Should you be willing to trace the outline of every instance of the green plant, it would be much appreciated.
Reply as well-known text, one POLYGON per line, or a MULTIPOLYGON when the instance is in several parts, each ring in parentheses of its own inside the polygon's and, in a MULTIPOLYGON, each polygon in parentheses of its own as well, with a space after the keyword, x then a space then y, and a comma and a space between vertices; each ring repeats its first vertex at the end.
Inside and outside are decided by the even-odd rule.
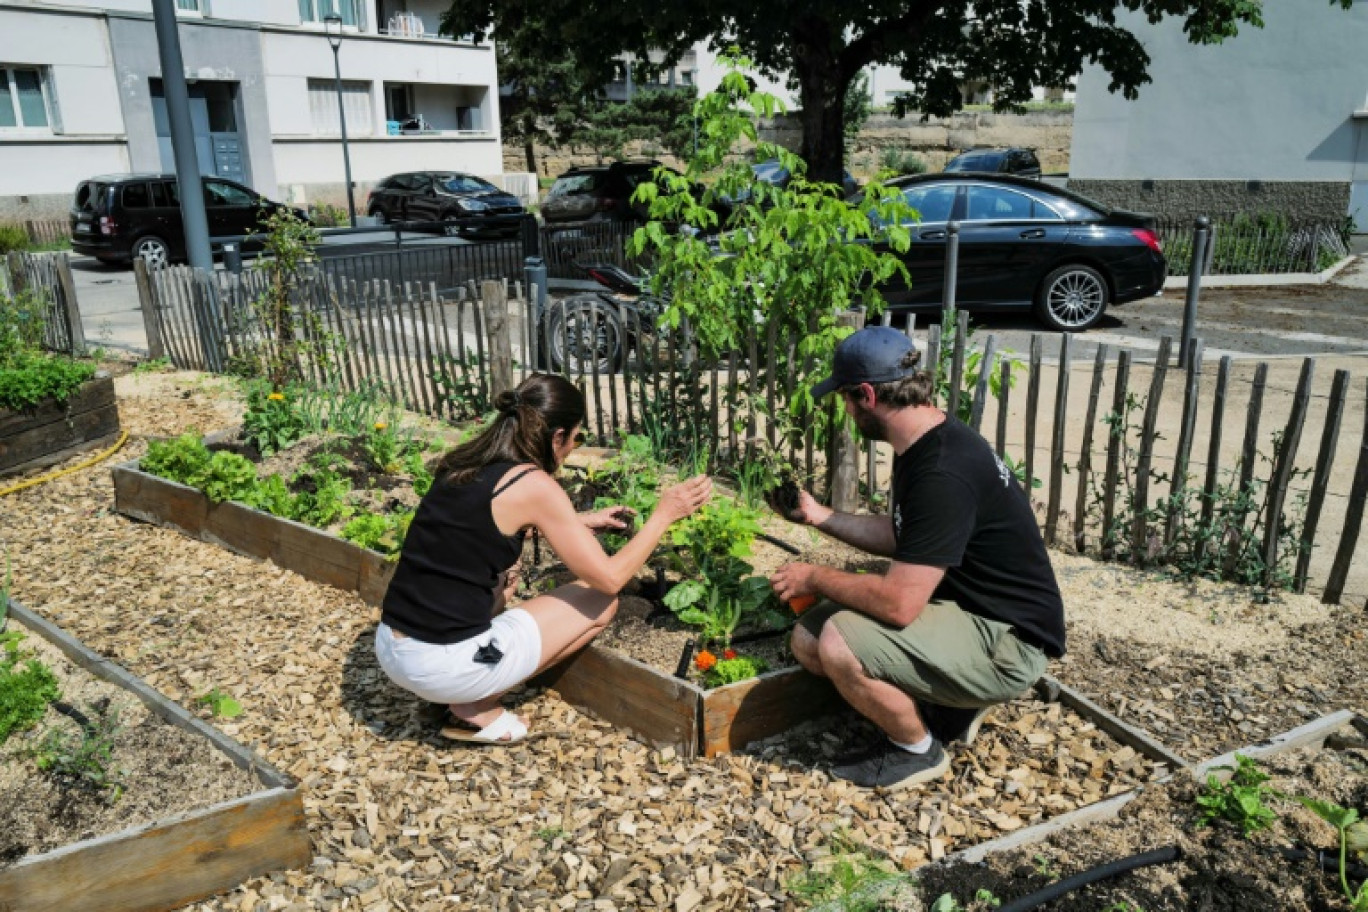
POLYGON ((142 470, 166 479, 192 485, 191 479, 199 477, 211 459, 211 455, 198 433, 193 430, 171 440, 149 442, 146 454, 139 460, 142 470))
POLYGON ((403 543, 414 514, 410 510, 387 514, 364 514, 356 517, 348 522, 341 531, 341 536, 359 545, 381 553, 391 558, 397 558, 402 549, 403 543))
POLYGON ((277 474, 272 474, 258 480, 254 489, 245 495, 242 502, 252 507, 283 518, 294 518, 298 511, 297 498, 289 489, 285 479, 277 474))
POLYGON ((1245 837, 1270 826, 1278 816, 1265 802, 1282 796, 1266 784, 1269 778, 1253 759, 1237 754, 1235 767, 1221 766, 1213 769, 1232 773, 1224 782, 1214 771, 1209 775, 1206 785, 1194 801, 1200 811, 1196 824, 1200 828, 1220 819, 1236 825, 1245 837))
POLYGON ((230 719, 238 717, 243 713, 243 708, 240 702, 229 694, 216 687, 195 699, 195 704, 207 707, 213 718, 230 719))
POLYGON ((162 357, 154 359, 148 359, 138 362, 133 369, 133 374, 138 375, 152 373, 160 373, 174 370, 174 366, 169 358, 162 357))
POLYGON ((1340 844, 1339 855, 1339 870, 1342 888, 1353 912, 1368 912, 1368 881, 1361 882, 1356 891, 1351 887, 1347 873, 1347 853, 1352 850, 1362 862, 1368 859, 1368 821, 1361 820, 1357 809, 1343 807, 1333 802, 1314 799, 1302 796, 1292 796, 1294 800, 1310 810, 1337 830, 1340 844))
POLYGON ((1036 871, 1042 876, 1051 880, 1057 879, 1058 875, 1058 870, 1053 859, 1046 855, 1037 853, 1033 858, 1036 871))
POLYGON ((705 656, 711 657, 711 661, 696 662, 702 672, 705 685, 710 689, 753 678, 768 670, 768 663, 759 657, 740 654, 728 648, 720 659, 707 652, 699 654, 700 661, 705 656))
POLYGON ((924 173, 927 169, 927 165, 924 159, 911 150, 890 148, 884 150, 880 158, 881 171, 891 176, 912 175, 924 173))
POLYGON ((249 502, 257 488, 257 471, 255 465, 242 455, 230 451, 223 450, 214 452, 202 471, 187 482, 200 490, 214 503, 229 501, 249 502))
POLYGON ((355 509, 348 503, 348 496, 352 489, 350 480, 330 470, 318 469, 306 469, 295 475, 294 484, 299 490, 296 496, 296 507, 294 519, 321 528, 351 516, 355 509))
POLYGON ((412 477, 412 485, 415 492, 419 497, 425 496, 430 490, 435 479, 424 460, 422 448, 414 448, 406 451, 403 461, 403 469, 412 477))
POLYGON ((122 770, 115 765, 113 759, 114 741, 121 729, 117 720, 117 710, 92 707, 93 718, 84 722, 78 732, 71 732, 58 728, 50 728, 30 753, 39 769, 55 779, 62 787, 73 787, 95 792, 109 791, 108 802, 116 803, 123 794, 122 770))
POLYGON ((536 832, 537 837, 541 839, 549 845, 559 839, 567 838, 570 834, 561 827, 552 827, 548 826, 540 829, 536 832))
POLYGON ((1119 901, 1105 908, 1104 912, 1146 912, 1141 906, 1125 901, 1119 901))
POLYGON ((736 559, 723 559, 709 563, 708 573, 700 579, 686 579, 671 588, 662 599, 664 603, 682 623, 700 628, 704 641, 727 646, 740 621, 749 613, 755 612, 773 598, 769 581, 765 577, 747 575, 752 571, 750 565, 736 559))
POLYGON ((0 256, 11 252, 28 250, 31 243, 26 229, 21 225, 10 223, 0 223, 0 256))
POLYGON ((309 424, 299 410, 290 392, 272 389, 260 383, 250 385, 247 394, 248 405, 244 415, 241 434, 243 439, 255 446, 262 454, 268 456, 286 448, 309 433, 309 424))
POLYGON ((396 474, 401 468, 399 457, 402 449, 393 418, 388 421, 376 421, 363 440, 363 447, 373 467, 378 471, 385 474, 396 474))
POLYGON ((310 224, 299 219, 292 210, 283 207, 264 211, 258 221, 265 234, 263 264, 267 279, 266 288, 252 304, 258 318, 267 331, 257 354, 255 368, 277 389, 283 388, 299 377, 301 355, 327 359, 326 334, 312 313, 305 313, 306 332, 298 333, 295 302, 306 271, 316 262, 320 235, 310 224), (321 338, 326 342, 322 349, 310 340, 321 338))
POLYGON ((5 352, 0 359, 0 410, 27 411, 50 398, 63 405, 79 387, 94 376, 96 369, 93 363, 73 360, 67 357, 24 350, 16 353, 5 352))
POLYGON ((25 635, 15 631, 0 634, 0 744, 4 743, 13 732, 31 729, 44 714, 47 704, 60 697, 60 687, 50 668, 18 647, 25 635))
POLYGON ((0 368, 4 368, 12 361, 37 352, 41 349, 45 331, 45 316, 49 310, 47 301, 37 289, 26 289, 15 294, 7 296, 0 295, 0 368))
POLYGON ((831 854, 821 862, 789 880, 786 886, 795 900, 810 907, 847 912, 873 912, 884 907, 884 899, 898 887, 912 883, 911 878, 893 869, 887 861, 874 857, 842 831, 838 831, 831 836, 831 854))
POLYGON ((668 302, 661 325, 676 330, 687 320, 704 361, 745 349, 749 334, 758 330, 797 341, 792 355, 785 346, 765 368, 795 379, 792 408, 825 426, 828 410, 816 408, 809 391, 847 329, 837 325, 836 315, 858 303, 876 316, 885 302, 876 288, 895 275, 908 276, 896 252, 906 250, 913 214, 898 191, 872 181, 852 206, 846 203, 838 186, 808 180, 806 162, 786 149, 759 139, 757 123, 782 108, 773 96, 751 90, 744 71, 751 63, 743 58, 723 56, 727 71, 718 90, 699 99, 694 111, 699 123, 699 143, 682 176, 659 168, 654 179, 637 185, 633 201, 650 206, 651 221, 635 232, 628 246, 631 256, 654 255, 653 291, 668 302), (758 180, 746 157, 734 154, 742 143, 754 144, 753 160, 775 160, 793 176, 783 188, 758 180), (723 198, 735 201, 725 224, 720 223, 714 204, 723 198), (686 225, 698 231, 667 231, 673 225, 686 225))
POLYGON ((430 375, 440 394, 444 409, 454 420, 476 418, 486 414, 491 410, 492 404, 487 388, 480 377, 480 359, 477 352, 466 351, 453 356, 443 356, 438 359, 436 371, 430 375))
MULTIPOLYGON (((988 889, 980 889, 975 892, 974 900, 969 909, 987 909, 998 908, 1001 904, 1001 900, 988 889)), ((930 912, 966 912, 966 907, 961 906, 952 894, 946 893, 937 898, 930 907, 930 912)))
POLYGON ((348 211, 344 208, 327 203, 309 205, 308 210, 309 219, 315 227, 331 227, 348 226, 350 222, 348 211))

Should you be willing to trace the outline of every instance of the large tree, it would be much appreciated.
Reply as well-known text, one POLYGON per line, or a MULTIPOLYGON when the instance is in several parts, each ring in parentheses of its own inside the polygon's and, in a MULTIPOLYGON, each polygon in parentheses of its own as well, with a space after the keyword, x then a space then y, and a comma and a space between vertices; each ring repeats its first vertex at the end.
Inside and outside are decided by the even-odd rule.
POLYGON ((546 54, 544 48, 553 36, 543 21, 529 20, 514 27, 497 43, 497 63, 500 82, 509 89, 500 99, 501 118, 504 141, 522 146, 528 172, 539 173, 534 152, 538 144, 556 147, 568 143, 586 119, 588 103, 601 86, 582 82, 582 70, 573 54, 546 54))
MULTIPOLYGON (((644 62, 652 48, 666 52, 665 65, 673 65, 693 43, 711 37, 714 46, 735 45, 769 74, 790 73, 799 85, 804 155, 815 178, 839 183, 842 167, 842 115, 847 88, 864 67, 879 63, 897 65, 914 87, 904 104, 927 115, 946 115, 962 107, 960 84, 971 79, 990 85, 998 108, 1009 109, 1030 99, 1032 87, 1068 85, 1087 63, 1097 63, 1111 75, 1110 88, 1132 98, 1146 81, 1150 59, 1139 40, 1120 23, 1118 15, 1132 10, 1151 22, 1178 17, 1192 43, 1217 43, 1235 35, 1242 25, 1261 26, 1262 0, 1016 0, 695 0, 667 4, 654 0, 617 0, 610 4, 568 0, 454 0, 442 19, 445 33, 491 35, 498 41, 528 21, 543 23, 557 36, 540 50, 550 60, 573 55, 586 82, 611 80, 616 56, 626 50, 644 62)), ((1353 0, 1329 0, 1348 9, 1353 0)))

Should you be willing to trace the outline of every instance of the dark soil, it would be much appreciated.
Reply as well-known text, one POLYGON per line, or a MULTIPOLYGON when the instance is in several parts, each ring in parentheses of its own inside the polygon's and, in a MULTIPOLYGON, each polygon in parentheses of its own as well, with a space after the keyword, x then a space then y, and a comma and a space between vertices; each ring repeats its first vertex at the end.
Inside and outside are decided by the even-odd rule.
MULTIPOLYGON (((1114 820, 1056 834, 1043 843, 992 855, 983 863, 928 867, 919 872, 924 898, 929 901, 948 891, 964 904, 984 889, 1005 901, 1034 893, 1051 883, 1108 862, 1170 845, 1179 846, 1183 856, 1176 862, 1139 870, 1082 889, 1046 907, 1053 912, 1098 912, 1102 910, 1209 910, 1213 912, 1331 912, 1350 909, 1338 884, 1338 873, 1325 872, 1312 860, 1293 861, 1283 856, 1286 849, 1339 851, 1336 831, 1309 811, 1290 801, 1275 801, 1272 806, 1280 816, 1272 828, 1245 839, 1236 827, 1221 822, 1198 829, 1194 801, 1203 786, 1186 774, 1162 786, 1151 785, 1114 820)), ((1262 765, 1273 777, 1269 785, 1283 793, 1327 799, 1347 807, 1368 810, 1368 754, 1361 750, 1306 749, 1273 758, 1262 765)))

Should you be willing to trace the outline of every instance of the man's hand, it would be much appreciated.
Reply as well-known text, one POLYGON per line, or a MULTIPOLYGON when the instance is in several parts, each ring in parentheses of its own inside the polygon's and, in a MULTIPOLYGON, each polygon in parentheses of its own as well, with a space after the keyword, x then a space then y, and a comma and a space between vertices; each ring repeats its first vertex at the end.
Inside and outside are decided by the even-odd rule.
POLYGON ((803 563, 789 563, 778 567, 770 577, 770 584, 778 597, 786 603, 797 597, 808 595, 818 595, 815 578, 817 569, 814 565, 803 563))
POLYGON ((580 514, 580 518, 584 525, 592 532, 612 531, 620 531, 629 528, 636 511, 628 507, 618 505, 607 507, 597 511, 580 514))
POLYGON ((798 491, 797 506, 785 517, 796 523, 814 526, 819 526, 829 518, 834 511, 829 507, 821 505, 808 491, 801 489, 798 491))

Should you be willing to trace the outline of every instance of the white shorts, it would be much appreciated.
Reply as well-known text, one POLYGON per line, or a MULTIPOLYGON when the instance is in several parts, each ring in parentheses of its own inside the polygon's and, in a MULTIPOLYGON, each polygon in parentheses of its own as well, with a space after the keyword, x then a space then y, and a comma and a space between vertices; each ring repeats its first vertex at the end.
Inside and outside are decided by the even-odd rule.
POLYGON ((540 629, 532 615, 520 608, 511 608, 494 617, 490 631, 455 644, 431 644, 406 636, 396 636, 388 625, 381 623, 376 632, 375 649, 380 666, 394 683, 428 701, 438 703, 470 703, 505 692, 530 677, 540 663, 541 641, 540 629), (476 650, 492 642, 504 654, 497 664, 483 664, 473 661, 476 650))

